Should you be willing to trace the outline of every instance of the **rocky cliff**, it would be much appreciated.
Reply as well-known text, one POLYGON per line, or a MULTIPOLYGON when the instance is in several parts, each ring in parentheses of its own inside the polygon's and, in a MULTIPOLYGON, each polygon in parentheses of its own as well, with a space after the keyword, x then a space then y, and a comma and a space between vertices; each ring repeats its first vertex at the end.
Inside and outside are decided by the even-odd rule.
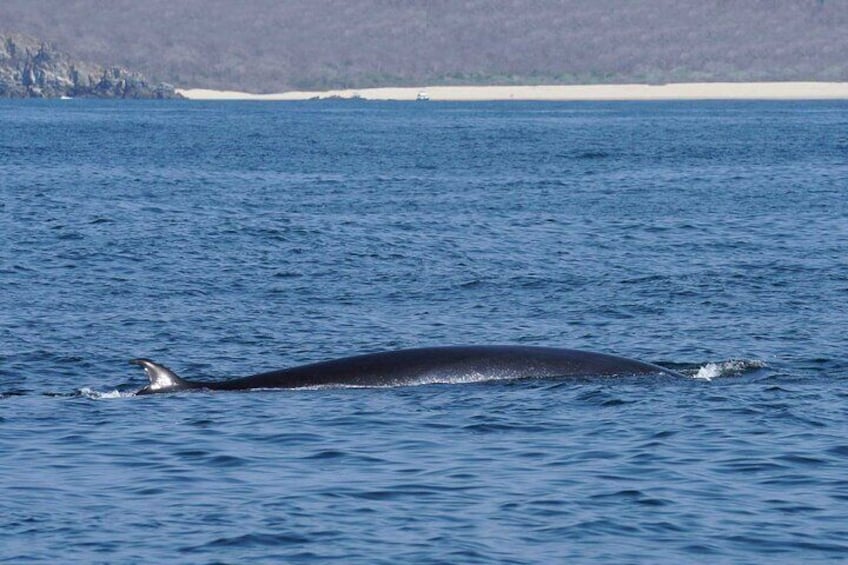
POLYGON ((165 83, 151 84, 143 75, 118 67, 105 67, 72 60, 70 56, 52 45, 23 35, 0 35, 0 98, 40 98, 81 97, 151 99, 179 98, 173 86, 165 83))

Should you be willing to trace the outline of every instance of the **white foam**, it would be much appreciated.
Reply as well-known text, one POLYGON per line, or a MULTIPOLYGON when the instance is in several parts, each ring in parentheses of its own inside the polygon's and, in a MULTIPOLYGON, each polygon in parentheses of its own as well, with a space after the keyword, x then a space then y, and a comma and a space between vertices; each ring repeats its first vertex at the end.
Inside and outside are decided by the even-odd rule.
MULTIPOLYGON (((464 384, 485 382, 516 379, 521 377, 506 374, 498 376, 476 372, 466 374, 445 376, 436 375, 424 376, 413 381, 404 380, 388 381, 382 383, 362 385, 363 384, 337 383, 296 387, 299 390, 357 389, 371 389, 405 387, 423 386, 437 384, 464 384)), ((251 390, 277 390, 261 388, 251 390)))
POLYGON ((758 360, 729 360, 716 363, 711 362, 699 368, 698 372, 692 378, 710 381, 715 378, 736 375, 767 366, 765 362, 758 360))
POLYGON ((96 391, 87 387, 79 389, 78 393, 83 397, 96 400, 105 399, 127 398, 128 397, 135 396, 135 392, 123 392, 116 390, 105 392, 96 391))

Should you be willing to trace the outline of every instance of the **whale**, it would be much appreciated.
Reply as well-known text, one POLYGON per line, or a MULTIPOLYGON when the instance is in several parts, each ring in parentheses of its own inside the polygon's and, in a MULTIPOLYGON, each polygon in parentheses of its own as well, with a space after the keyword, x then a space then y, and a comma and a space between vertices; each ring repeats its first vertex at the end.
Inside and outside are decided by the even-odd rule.
POLYGON ((619 356, 580 350, 535 346, 479 346, 428 347, 363 354, 223 380, 186 380, 167 367, 145 358, 132 359, 129 363, 142 366, 150 382, 136 393, 140 395, 196 390, 223 391, 262 389, 287 389, 329 387, 383 387, 512 379, 656 375, 678 377, 684 376, 665 367, 619 356))

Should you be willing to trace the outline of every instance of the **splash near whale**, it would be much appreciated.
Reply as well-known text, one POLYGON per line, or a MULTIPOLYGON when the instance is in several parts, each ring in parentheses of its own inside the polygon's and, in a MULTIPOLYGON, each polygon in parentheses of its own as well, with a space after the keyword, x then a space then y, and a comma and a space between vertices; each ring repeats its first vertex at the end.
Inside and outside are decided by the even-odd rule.
POLYGON ((530 346, 451 346, 400 350, 360 355, 320 362, 238 378, 216 381, 191 381, 182 378, 165 366, 144 358, 134 359, 130 363, 143 367, 150 383, 136 394, 145 394, 191 390, 239 390, 281 388, 287 389, 338 386, 369 387, 404 386, 420 384, 511 379, 643 375, 647 374, 682 376, 674 371, 658 365, 612 355, 578 350, 530 346))

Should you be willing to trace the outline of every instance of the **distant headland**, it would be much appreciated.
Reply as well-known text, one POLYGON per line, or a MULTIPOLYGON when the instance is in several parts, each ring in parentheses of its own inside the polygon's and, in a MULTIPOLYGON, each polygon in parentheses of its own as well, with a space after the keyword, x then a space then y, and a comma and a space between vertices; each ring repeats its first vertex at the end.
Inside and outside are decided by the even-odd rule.
MULTIPOLYGON (((199 0, 1 0, 0 32, 18 32, 54 42, 79 59, 136 70, 186 89, 237 90, 261 94, 403 87, 429 89, 432 101, 443 94, 434 87, 488 87, 699 84, 704 83, 839 83, 848 81, 848 13, 846 0, 640 0, 536 0, 529 2, 462 1, 302 0, 240 2, 199 0)), ((517 94, 537 96, 541 93, 524 91, 517 94)))
POLYGON ((181 98, 172 85, 165 83, 154 84, 142 75, 120 67, 106 67, 75 60, 52 44, 26 36, 16 35, 0 35, 0 98, 60 98, 64 97, 79 98, 163 99, 181 98))

